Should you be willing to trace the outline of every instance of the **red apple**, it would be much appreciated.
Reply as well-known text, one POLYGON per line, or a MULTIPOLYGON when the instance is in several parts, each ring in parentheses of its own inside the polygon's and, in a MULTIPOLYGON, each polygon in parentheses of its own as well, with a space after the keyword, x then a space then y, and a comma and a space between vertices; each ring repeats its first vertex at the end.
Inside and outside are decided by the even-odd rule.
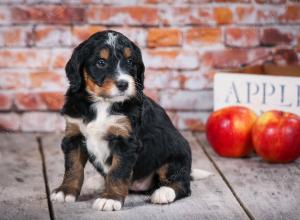
POLYGON ((219 155, 227 157, 243 157, 248 155, 253 149, 251 137, 251 130, 254 123, 257 118, 256 114, 252 111, 245 107, 234 106, 221 109, 212 113, 209 118, 206 125, 206 132, 207 138, 209 142, 213 148, 219 155))
POLYGON ((300 155, 300 117, 294 114, 273 110, 275 111, 269 111, 262 114, 253 126, 252 135, 254 147, 258 155, 267 161, 272 162, 284 163, 291 162, 297 159, 300 155))

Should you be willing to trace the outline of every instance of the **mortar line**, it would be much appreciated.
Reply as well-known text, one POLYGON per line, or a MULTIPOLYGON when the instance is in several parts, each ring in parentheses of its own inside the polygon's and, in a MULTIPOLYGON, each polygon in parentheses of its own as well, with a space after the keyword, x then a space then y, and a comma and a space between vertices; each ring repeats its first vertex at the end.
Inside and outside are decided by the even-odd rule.
POLYGON ((202 143, 197 136, 193 133, 193 135, 196 140, 196 141, 200 146, 204 153, 215 168, 227 186, 239 204, 250 220, 255 220, 254 216, 253 216, 243 203, 236 193, 233 188, 230 184, 229 182, 221 171, 218 166, 214 161, 211 156, 210 156, 205 148, 202 143))
POLYGON ((55 217, 53 208, 52 203, 50 199, 50 192, 48 183, 48 179, 46 166, 45 157, 43 149, 42 140, 40 136, 36 137, 36 138, 38 145, 39 150, 42 162, 42 169, 44 181, 46 194, 47 198, 48 209, 49 211, 50 220, 55 220, 55 217))

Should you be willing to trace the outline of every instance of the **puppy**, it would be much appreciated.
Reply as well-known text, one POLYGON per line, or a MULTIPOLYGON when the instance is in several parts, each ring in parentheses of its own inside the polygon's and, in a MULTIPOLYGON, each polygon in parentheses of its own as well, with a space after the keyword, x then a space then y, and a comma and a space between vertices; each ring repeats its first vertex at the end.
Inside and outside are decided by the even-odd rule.
MULTIPOLYGON (((62 111, 66 121, 65 135, 62 141, 62 148, 65 159, 65 174, 61 185, 52 192, 51 199, 58 201, 73 202, 79 196, 84 178, 84 168, 87 161, 91 162, 96 169, 105 179, 105 190, 99 194, 99 198, 94 201, 93 208, 100 210, 120 210, 129 191, 144 191, 155 190, 151 196, 151 202, 157 204, 165 204, 190 195, 191 161, 191 150, 188 143, 172 124, 164 109, 157 104, 143 93, 144 73, 144 66, 140 49, 135 44, 122 34, 114 31, 103 31, 95 34, 75 48, 72 55, 65 68, 70 85, 66 93, 66 98, 62 111)), ((200 177, 206 176, 206 172, 200 173, 200 177)))

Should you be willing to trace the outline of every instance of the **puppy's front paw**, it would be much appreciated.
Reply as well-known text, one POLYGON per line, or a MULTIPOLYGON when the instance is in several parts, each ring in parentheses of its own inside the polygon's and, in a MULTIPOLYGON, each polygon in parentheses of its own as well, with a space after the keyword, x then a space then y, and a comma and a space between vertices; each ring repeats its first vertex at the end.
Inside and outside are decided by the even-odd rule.
POLYGON ((154 192, 151 196, 151 202, 157 204, 163 204, 170 203, 174 201, 176 196, 174 189, 173 189, 170 187, 163 186, 154 191, 154 192))
POLYGON ((76 198, 75 196, 71 194, 67 194, 65 195, 63 191, 56 191, 52 192, 52 193, 50 197, 52 201, 65 202, 75 202, 76 198))
POLYGON ((95 200, 93 204, 93 208, 97 210, 104 211, 117 211, 121 209, 122 205, 120 201, 111 199, 101 198, 99 198, 95 200))

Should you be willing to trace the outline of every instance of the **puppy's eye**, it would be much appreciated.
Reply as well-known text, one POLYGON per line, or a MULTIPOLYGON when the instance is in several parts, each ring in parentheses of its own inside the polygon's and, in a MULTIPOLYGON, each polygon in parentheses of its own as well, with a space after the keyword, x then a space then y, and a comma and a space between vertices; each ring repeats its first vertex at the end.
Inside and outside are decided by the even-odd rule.
POLYGON ((105 67, 107 63, 106 62, 104 59, 99 59, 96 64, 99 68, 101 68, 105 67))
POLYGON ((129 65, 133 65, 133 60, 130 58, 127 59, 127 64, 129 65))

